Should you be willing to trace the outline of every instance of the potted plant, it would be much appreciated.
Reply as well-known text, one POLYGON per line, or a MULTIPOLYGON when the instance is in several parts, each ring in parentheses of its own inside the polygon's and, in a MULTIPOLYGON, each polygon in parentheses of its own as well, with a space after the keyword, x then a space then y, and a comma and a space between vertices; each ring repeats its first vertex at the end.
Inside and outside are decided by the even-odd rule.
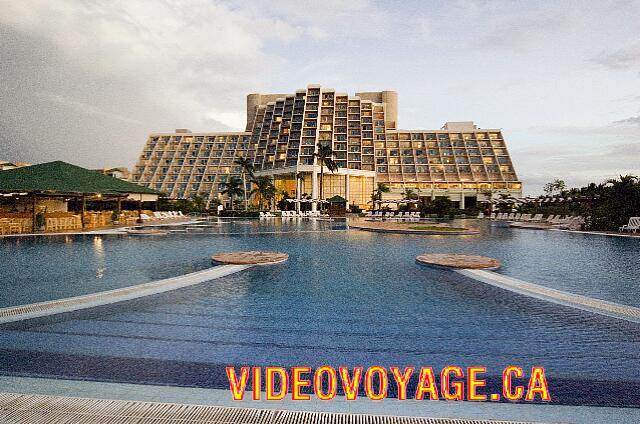
POLYGON ((118 210, 113 210, 111 216, 112 223, 115 225, 119 225, 120 223, 119 218, 120 220, 120 211, 118 210))
POLYGON ((35 219, 36 229, 38 231, 45 231, 46 227, 46 220, 45 213, 41 211, 36 213, 35 219))

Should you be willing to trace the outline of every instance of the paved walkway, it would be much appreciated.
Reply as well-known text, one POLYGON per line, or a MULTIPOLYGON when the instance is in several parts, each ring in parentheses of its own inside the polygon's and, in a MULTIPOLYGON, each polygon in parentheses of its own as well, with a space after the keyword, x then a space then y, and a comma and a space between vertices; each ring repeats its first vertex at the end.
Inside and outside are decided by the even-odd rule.
POLYGON ((201 405, 114 400, 6 393, 0 393, 0 421, 8 423, 27 423, 31 424, 58 423, 72 424, 79 423, 159 424, 170 423, 193 424, 235 423, 240 424, 282 424, 286 423, 343 424, 512 424, 525 424, 520 421, 485 420, 473 419, 428 418, 319 412, 269 409, 235 408, 201 405))
POLYGON ((640 323, 640 308, 611 302, 566 292, 527 282, 490 271, 469 269, 456 269, 455 271, 473 279, 507 290, 528 296, 571 307, 611 317, 633 322, 640 323))
POLYGON ((225 276, 251 267, 251 265, 222 265, 200 271, 179 276, 123 288, 56 300, 4 308, 0 308, 0 324, 51 315, 74 311, 129 300, 182 288, 225 276))

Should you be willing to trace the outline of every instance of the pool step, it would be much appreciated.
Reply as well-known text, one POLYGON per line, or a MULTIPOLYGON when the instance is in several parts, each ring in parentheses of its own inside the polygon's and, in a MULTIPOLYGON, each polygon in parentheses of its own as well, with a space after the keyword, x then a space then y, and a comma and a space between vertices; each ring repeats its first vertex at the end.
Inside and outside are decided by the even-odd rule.
POLYGON ((253 265, 222 265, 179 276, 123 288, 56 300, 4 308, 0 308, 0 324, 74 311, 129 300, 182 288, 225 276, 247 269, 253 265))
POLYGON ((97 424, 115 423, 122 424, 175 424, 179 423, 184 424, 294 424, 303 423, 328 424, 536 424, 531 422, 473 419, 408 417, 321 412, 292 411, 271 409, 238 408, 151 402, 97 399, 6 393, 0 393, 0 422, 18 424, 26 423, 33 424, 59 423, 72 424, 90 423, 97 424))

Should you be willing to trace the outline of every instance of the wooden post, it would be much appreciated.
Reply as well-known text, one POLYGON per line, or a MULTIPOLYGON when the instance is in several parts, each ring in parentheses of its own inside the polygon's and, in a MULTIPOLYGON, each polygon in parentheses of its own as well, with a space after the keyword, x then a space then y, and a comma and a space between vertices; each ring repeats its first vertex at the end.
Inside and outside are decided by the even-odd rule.
POLYGON ((85 219, 86 203, 86 199, 84 193, 81 197, 82 205, 81 218, 81 222, 82 228, 84 231, 85 227, 85 219))
POLYGON ((139 214, 137 223, 142 223, 143 221, 141 217, 142 213, 142 194, 141 192, 139 196, 138 207, 138 212, 139 214))
POLYGON ((32 232, 34 233, 37 231, 36 226, 37 222, 36 215, 36 194, 35 191, 32 195, 32 232))

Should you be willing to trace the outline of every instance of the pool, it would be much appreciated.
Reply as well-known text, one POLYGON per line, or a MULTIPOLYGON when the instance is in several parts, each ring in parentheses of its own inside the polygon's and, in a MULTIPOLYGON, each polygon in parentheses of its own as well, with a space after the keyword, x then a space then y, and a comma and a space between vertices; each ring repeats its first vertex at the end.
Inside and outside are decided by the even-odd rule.
POLYGON ((210 254, 228 250, 276 250, 289 253, 289 262, 270 267, 258 267, 192 287, 122 303, 0 327, 0 374, 215 388, 226 387, 225 365, 394 366, 487 366, 490 388, 498 383, 498 374, 505 365, 545 366, 554 403, 580 405, 640 406, 640 325, 596 315, 498 290, 449 271, 431 269, 415 264, 415 255, 426 252, 456 252, 488 255, 504 262, 500 273, 558 289, 633 306, 640 306, 638 239, 492 227, 487 222, 474 222, 483 232, 477 236, 434 236, 381 234, 346 229, 346 223, 337 221, 284 221, 230 220, 204 227, 176 228, 168 236, 140 238, 122 235, 90 235, 0 239, 0 260, 2 264, 0 307, 42 301, 142 283, 211 267, 210 254))

